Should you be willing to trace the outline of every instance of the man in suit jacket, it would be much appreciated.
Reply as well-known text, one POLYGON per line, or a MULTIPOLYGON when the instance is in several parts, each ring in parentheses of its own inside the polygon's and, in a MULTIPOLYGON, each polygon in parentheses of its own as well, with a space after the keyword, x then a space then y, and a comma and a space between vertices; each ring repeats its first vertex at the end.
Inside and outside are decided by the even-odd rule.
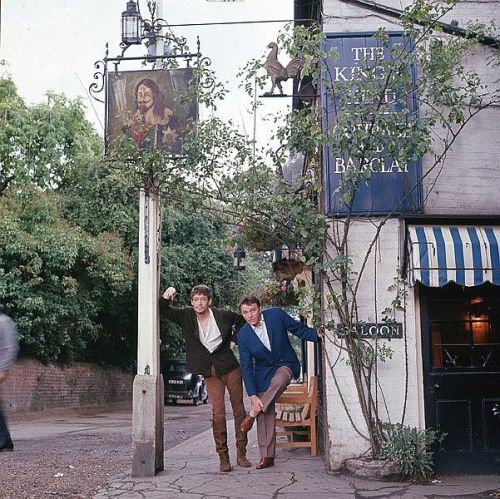
POLYGON ((288 331, 303 340, 317 342, 320 335, 317 331, 295 320, 280 308, 272 308, 262 311, 259 300, 254 296, 245 296, 240 301, 240 310, 247 324, 238 331, 237 340, 244 383, 251 402, 251 409, 249 414, 242 422, 241 430, 249 432, 256 417, 257 419, 257 435, 261 459, 255 468, 263 469, 274 465, 276 441, 275 418, 275 400, 286 388, 292 380, 300 375, 300 363, 290 343, 288 331))
POLYGON ((185 341, 187 371, 193 373, 203 375, 212 409, 212 426, 216 449, 220 459, 220 471, 226 472, 231 471, 227 441, 225 398, 225 390, 228 390, 234 418, 237 452, 237 464, 243 467, 252 466, 246 457, 247 435, 240 428, 246 413, 243 401, 243 390, 241 373, 239 364, 231 348, 231 343, 234 339, 234 332, 245 323, 242 316, 229 310, 211 308, 212 299, 210 287, 203 285, 197 285, 191 291, 191 307, 174 307, 169 304, 176 296, 176 289, 170 286, 164 293, 160 302, 160 313, 181 327, 185 341))

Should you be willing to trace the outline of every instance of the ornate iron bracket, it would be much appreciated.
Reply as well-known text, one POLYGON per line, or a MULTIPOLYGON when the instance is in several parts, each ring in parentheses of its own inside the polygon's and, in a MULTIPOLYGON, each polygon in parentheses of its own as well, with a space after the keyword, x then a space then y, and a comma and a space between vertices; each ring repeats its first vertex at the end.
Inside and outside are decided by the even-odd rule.
MULTIPOLYGON (((169 60, 180 59, 184 61, 186 69, 190 67, 193 60, 196 60, 196 68, 201 72, 206 71, 211 65, 211 58, 202 55, 199 37, 197 39, 197 52, 191 52, 187 51, 187 43, 184 38, 178 39, 171 37, 164 37, 177 43, 181 40, 181 45, 174 48, 171 54, 153 55, 133 56, 127 57, 123 55, 129 45, 119 44, 125 47, 121 54, 115 57, 109 57, 109 44, 106 42, 105 57, 95 62, 94 67, 96 70, 93 75, 94 82, 89 87, 89 92, 92 97, 99 102, 105 103, 105 98, 104 100, 99 97, 100 93, 106 90, 106 80, 109 69, 107 64, 112 63, 115 71, 119 71, 119 65, 125 61, 141 61, 153 64, 159 61, 165 63, 169 60)), ((208 90, 215 85, 215 79, 206 72, 207 77, 203 80, 201 78, 199 83, 204 89, 208 90)))

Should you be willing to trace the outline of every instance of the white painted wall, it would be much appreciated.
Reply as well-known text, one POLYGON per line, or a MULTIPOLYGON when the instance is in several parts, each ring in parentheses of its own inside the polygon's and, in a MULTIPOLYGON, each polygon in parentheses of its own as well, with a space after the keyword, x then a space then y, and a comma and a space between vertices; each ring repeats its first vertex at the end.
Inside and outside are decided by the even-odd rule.
MULTIPOLYGON (((374 31, 382 27, 392 26, 395 30, 401 28, 395 19, 384 18, 378 14, 347 3, 340 0, 323 0, 324 26, 324 32, 365 32, 374 31)), ((494 20, 498 20, 500 16, 500 2, 492 0, 459 1, 454 9, 443 17, 442 21, 448 23, 454 20, 458 21, 458 27, 465 27, 468 21, 472 19, 487 24, 494 20)), ((402 10, 414 2, 410 0, 385 0, 376 4, 402 10)))
MULTIPOLYGON (((415 333, 415 315, 413 291, 410 287, 406 307, 406 316, 399 312, 396 316, 396 321, 404 324, 406 332, 406 339, 379 340, 379 344, 384 343, 394 351, 393 358, 378 365, 380 388, 378 392, 380 416, 384 420, 394 422, 403 422, 412 426, 419 426, 419 394, 416 366, 421 363, 417 353, 417 339, 415 333), (406 382, 409 388, 406 393, 406 382)), ((326 341, 327 367, 325 365, 328 407, 328 423, 331 446, 330 451, 330 466, 334 469, 339 468, 345 459, 360 455, 368 449, 368 443, 354 429, 347 415, 345 406, 356 426, 366 435, 366 429, 359 408, 356 391, 350 369, 345 361, 346 357, 342 350, 330 341, 326 341)), ((358 295, 359 319, 364 322, 381 322, 383 309, 390 306, 396 292, 387 290, 393 283, 401 263, 403 251, 400 240, 400 220, 390 219, 382 230, 377 244, 368 258, 368 263, 361 278, 358 295)), ((376 228, 371 221, 360 219, 351 227, 350 251, 353 256, 353 269, 359 269, 367 253, 367 248, 375 236, 376 228)))
MULTIPOLYGON (((500 214, 500 208, 500 152, 500 107, 483 110, 470 122, 459 136, 452 149, 447 155, 442 168, 434 168, 423 181, 424 209, 425 214, 500 214)), ((422 163, 422 169, 424 176, 432 166, 433 160, 425 157, 422 163)), ((496 70, 499 78, 500 71, 496 70)))

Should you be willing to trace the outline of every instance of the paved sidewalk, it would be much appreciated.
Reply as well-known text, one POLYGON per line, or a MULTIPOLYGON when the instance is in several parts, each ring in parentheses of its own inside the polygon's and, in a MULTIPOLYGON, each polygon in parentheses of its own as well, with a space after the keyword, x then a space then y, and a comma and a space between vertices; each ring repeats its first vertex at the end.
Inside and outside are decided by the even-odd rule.
MULTIPOLYGON (((259 459, 254 427, 250 433, 248 456, 253 464, 252 468, 234 467, 231 473, 218 473, 218 459, 215 453, 211 429, 170 449, 165 452, 165 470, 152 478, 132 479, 129 472, 116 478, 96 495, 97 499, 114 498, 133 499, 137 498, 160 499, 175 497, 180 499, 203 498, 311 498, 383 498, 396 497, 417 499, 426 498, 500 498, 500 475, 441 477, 433 483, 415 484, 370 480, 327 471, 321 458, 311 458, 307 449, 278 449, 275 466, 264 470, 256 470, 254 466, 259 459)), ((229 441, 234 442, 232 422, 228 422, 229 441)), ((235 453, 231 447, 230 452, 233 462, 235 453)))

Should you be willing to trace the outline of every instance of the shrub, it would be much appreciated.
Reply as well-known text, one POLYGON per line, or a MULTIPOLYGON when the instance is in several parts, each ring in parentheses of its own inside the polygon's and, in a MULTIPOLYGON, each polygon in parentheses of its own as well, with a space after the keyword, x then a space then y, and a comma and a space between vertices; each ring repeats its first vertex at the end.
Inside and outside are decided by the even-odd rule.
POLYGON ((405 478, 416 479, 427 479, 434 474, 433 451, 431 450, 434 444, 440 444, 446 435, 435 429, 429 428, 422 430, 399 424, 384 423, 383 427, 386 440, 381 457, 392 460, 401 476, 405 478))

